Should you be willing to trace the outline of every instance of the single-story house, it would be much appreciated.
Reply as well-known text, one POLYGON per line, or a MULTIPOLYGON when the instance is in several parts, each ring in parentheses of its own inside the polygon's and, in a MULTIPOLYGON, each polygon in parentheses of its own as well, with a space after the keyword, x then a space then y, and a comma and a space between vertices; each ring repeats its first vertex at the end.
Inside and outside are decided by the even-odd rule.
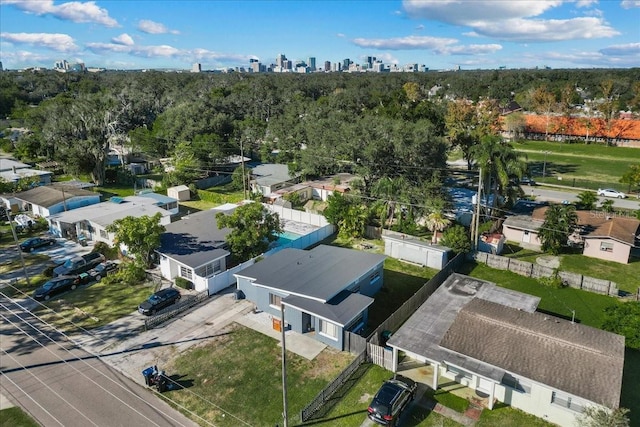
POLYGON ((15 194, 15 197, 21 205, 21 210, 30 212, 36 216, 47 217, 51 215, 95 204, 100 202, 100 193, 82 189, 72 186, 59 185, 53 184, 54 185, 40 186, 15 194))
POLYGON ((43 170, 32 169, 29 165, 12 159, 4 158, 0 158, 0 178, 6 182, 13 183, 25 178, 30 178, 37 177, 39 180, 38 185, 46 185, 51 183, 52 172, 43 170))
POLYGON ((237 280, 237 289, 260 310, 270 314, 275 319, 281 320, 281 303, 285 308, 284 324, 280 327, 287 327, 296 332, 308 335, 323 343, 343 351, 343 331, 359 332, 365 326, 368 318, 368 308, 374 301, 373 296, 382 288, 384 255, 363 252, 355 250, 324 245, 320 245, 310 250, 288 248, 280 251, 234 274, 237 280))
POLYGON ((106 243, 113 246, 114 234, 106 231, 107 227, 117 220, 130 216, 136 217, 153 216, 157 213, 161 214, 160 223, 166 226, 171 223, 171 213, 155 205, 155 199, 136 196, 128 196, 123 198, 113 197, 108 201, 52 215, 47 218, 50 226, 50 230, 54 235, 74 240, 82 236, 88 240, 106 243))
MULTIPOLYGON (((570 240, 583 245, 583 255, 587 256, 627 264, 630 259, 632 252, 640 247, 640 220, 615 215, 602 212, 584 211, 576 211, 578 218, 578 228, 570 240)), ((507 217, 503 223, 503 233, 508 241, 512 241, 526 248, 537 250, 541 249, 541 242, 537 233, 544 223, 547 206, 534 209, 531 215, 517 215, 507 217)))
POLYGON ((209 280, 218 273, 226 271, 229 252, 226 237, 232 230, 228 228, 218 229, 216 215, 221 212, 229 214, 238 206, 234 204, 228 204, 211 209, 190 214, 166 226, 166 231, 161 236, 161 245, 157 250, 160 260, 160 269, 163 277, 170 280, 180 277, 192 282, 196 290, 201 291, 208 290, 214 293, 222 289, 210 289, 209 280))
POLYGON ((430 387, 437 389, 441 377, 457 382, 488 398, 488 406, 491 410, 496 400, 559 425, 575 425, 576 419, 587 406, 618 408, 620 400, 625 351, 625 337, 536 311, 539 298, 503 288, 482 280, 453 273, 391 337, 385 344, 392 348, 395 371, 397 371, 399 352, 433 370, 430 387))
POLYGON ((292 185, 296 183, 298 178, 289 174, 288 165, 284 164, 260 164, 251 169, 251 178, 250 185, 252 193, 259 193, 264 196, 268 196, 278 190, 292 185))

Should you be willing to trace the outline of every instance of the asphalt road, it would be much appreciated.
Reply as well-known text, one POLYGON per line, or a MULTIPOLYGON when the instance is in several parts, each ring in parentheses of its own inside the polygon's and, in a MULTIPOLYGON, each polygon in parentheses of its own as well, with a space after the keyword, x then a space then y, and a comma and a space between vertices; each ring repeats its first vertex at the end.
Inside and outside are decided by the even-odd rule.
POLYGON ((32 314, 6 298, 0 296, 0 391, 14 403, 18 404, 42 425, 47 426, 146 426, 196 426, 196 424, 172 408, 150 390, 122 375, 98 358, 81 349, 64 336, 39 320, 32 314))
MULTIPOLYGON (((533 187, 523 186, 522 188, 526 195, 535 195, 537 200, 542 200, 552 202, 561 202, 565 200, 572 202, 578 201, 577 194, 574 192, 564 191, 560 189, 550 189, 546 187, 534 186, 533 187)), ((612 200, 615 207, 635 210, 640 209, 640 200, 634 197, 629 197, 625 199, 617 199, 602 197, 598 197, 598 208, 604 200, 612 200)))

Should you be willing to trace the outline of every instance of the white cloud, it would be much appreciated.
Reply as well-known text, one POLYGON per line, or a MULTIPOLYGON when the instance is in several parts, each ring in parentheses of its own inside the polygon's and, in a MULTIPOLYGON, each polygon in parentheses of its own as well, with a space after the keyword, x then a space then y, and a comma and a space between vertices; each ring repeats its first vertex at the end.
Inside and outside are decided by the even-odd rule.
POLYGON ((141 20, 138 24, 138 29, 143 32, 150 34, 168 34, 166 33, 175 34, 179 34, 179 31, 175 30, 171 30, 167 28, 164 24, 156 22, 149 20, 141 20))
POLYGON ((597 4, 598 2, 598 0, 577 0, 576 3, 577 7, 581 8, 585 7, 589 7, 593 4, 597 4))
POLYGON ((416 25, 416 30, 419 31, 420 31, 424 30, 425 26, 421 24, 417 26, 416 25))
POLYGON ((602 19, 595 17, 581 17, 572 19, 560 20, 546 20, 512 19, 500 22, 487 22, 477 23, 473 29, 480 34, 502 40, 525 42, 540 42, 591 39, 606 37, 612 37, 621 33, 604 23, 602 19))
POLYGON ((448 46, 440 50, 436 50, 436 54, 437 53, 452 55, 481 55, 494 53, 502 49, 502 46, 498 44, 472 44, 470 45, 466 45, 448 46))
POLYGON ((640 56, 640 43, 628 43, 630 44, 615 45, 609 46, 605 48, 599 50, 599 52, 605 55, 612 56, 618 56, 635 55, 640 56))
POLYGON ((376 39, 356 38, 351 41, 358 46, 365 48, 396 50, 404 50, 409 49, 413 50, 418 49, 438 49, 457 43, 457 39, 447 38, 443 38, 424 36, 409 36, 405 37, 384 39, 376 39))
POLYGON ((112 43, 129 46, 134 45, 134 41, 131 36, 125 33, 111 39, 112 43))
POLYGON ((42 47, 62 52, 70 52, 78 50, 78 47, 75 43, 73 38, 66 34, 38 33, 0 33, 0 39, 15 44, 28 44, 37 47, 42 47))
POLYGON ((640 7, 640 0, 622 0, 621 5, 622 8, 627 9, 633 8, 636 7, 640 7))
MULTIPOLYGON (((410 18, 434 20, 470 28, 473 34, 511 41, 528 41, 539 42, 610 37, 620 34, 601 17, 582 17, 567 19, 533 19, 562 4, 562 0, 541 1, 537 0, 504 1, 500 0, 476 0, 472 1, 454 0, 404 0, 403 5, 410 18)), ((580 7, 586 7, 595 2, 588 0, 578 0, 576 4, 580 7)))
POLYGON ((170 57, 175 58, 179 58, 185 61, 191 62, 195 60, 202 61, 217 61, 223 63, 229 63, 248 62, 249 58, 255 58, 251 55, 244 55, 223 53, 215 52, 199 48, 191 50, 186 50, 180 49, 167 45, 147 46, 135 45, 127 45, 115 43, 88 43, 86 48, 97 54, 121 53, 139 57, 152 58, 165 58, 170 57))
POLYGON ((346 37, 345 34, 341 33, 337 33, 336 35, 337 37, 342 38, 346 37))
POLYGON ((18 51, 10 52, 3 52, 3 60, 6 60, 6 63, 12 62, 13 63, 38 63, 53 62, 54 60, 49 56, 37 53, 26 51, 22 51, 18 51))
POLYGON ((117 21, 110 17, 107 10, 97 6, 94 1, 84 2, 74 1, 65 3, 55 6, 53 0, 2 0, 2 4, 10 4, 28 13, 39 15, 50 15, 62 20, 66 20, 78 23, 96 23, 108 27, 118 27, 117 21))

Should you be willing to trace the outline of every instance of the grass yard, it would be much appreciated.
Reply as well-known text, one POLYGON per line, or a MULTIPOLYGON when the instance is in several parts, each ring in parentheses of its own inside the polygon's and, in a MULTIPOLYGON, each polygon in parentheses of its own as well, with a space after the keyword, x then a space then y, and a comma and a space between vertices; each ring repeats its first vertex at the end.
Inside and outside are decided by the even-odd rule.
MULTIPOLYGON (((271 427, 282 422, 281 350, 277 340, 234 323, 226 334, 222 334, 207 344, 193 348, 178 355, 167 367, 167 372, 175 372, 181 376, 176 381, 184 385, 185 389, 166 392, 167 397, 193 411, 216 426, 233 426, 246 425, 271 427)), ((315 396, 326 385, 353 360, 354 355, 325 349, 313 362, 292 353, 287 353, 288 415, 290 425, 300 425, 300 412, 315 396)))
POLYGON ((131 196, 134 195, 134 189, 133 185, 117 185, 113 184, 115 185, 111 185, 100 187, 94 187, 94 190, 100 192, 103 200, 108 200, 112 197, 116 196, 121 197, 131 196))
POLYGON ((533 175, 538 182, 558 183, 557 177, 562 177, 564 185, 572 185, 575 178, 575 186, 585 188, 596 189, 603 186, 612 187, 624 191, 628 191, 628 185, 619 183, 620 176, 633 165, 637 165, 640 161, 640 150, 626 147, 610 147, 593 144, 567 144, 539 141, 527 141, 523 143, 513 144, 516 149, 527 156, 530 170, 536 171, 533 175), (545 151, 549 152, 546 156, 546 178, 542 178, 542 173, 545 161, 545 151))
POLYGON ((0 410, 0 426, 23 427, 37 427, 40 425, 34 420, 19 407, 13 407, 0 410))
POLYGON ((16 283, 9 287, 4 287, 1 292, 11 298, 24 298, 31 295, 35 289, 39 287, 45 283, 51 277, 47 277, 41 274, 29 276, 29 283, 28 285, 22 274, 19 279, 16 283))
POLYGON ((136 311, 138 305, 156 290, 152 284, 141 284, 131 285, 121 282, 110 283, 106 280, 97 283, 71 291, 45 303, 53 312, 48 310, 38 314, 46 320, 63 329, 74 329, 79 326, 86 329, 90 329, 102 326, 131 313, 136 311))
POLYGON ((528 427, 552 427, 556 425, 549 423, 542 419, 526 413, 520 410, 498 403, 493 410, 483 410, 480 420, 476 423, 475 427, 517 426, 528 427))
MULTIPOLYGON (((0 264, 0 274, 8 273, 14 270, 22 270, 22 262, 20 258, 19 254, 17 254, 17 249, 13 248, 16 252, 16 257, 10 261, 0 264)), ((24 264, 27 268, 33 265, 46 263, 50 260, 49 256, 41 254, 28 254, 24 253, 22 259, 24 260, 24 264)))

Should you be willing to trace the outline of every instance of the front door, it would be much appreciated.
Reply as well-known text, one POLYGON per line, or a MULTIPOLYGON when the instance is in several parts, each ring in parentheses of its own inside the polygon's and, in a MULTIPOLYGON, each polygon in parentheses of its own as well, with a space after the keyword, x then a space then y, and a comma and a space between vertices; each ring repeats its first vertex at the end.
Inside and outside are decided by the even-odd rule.
POLYGON ((522 240, 522 242, 527 243, 531 242, 530 241, 530 232, 525 230, 523 233, 522 240))
POLYGON ((314 328, 313 319, 311 315, 308 313, 302 313, 302 323, 303 333, 313 332, 314 328))

